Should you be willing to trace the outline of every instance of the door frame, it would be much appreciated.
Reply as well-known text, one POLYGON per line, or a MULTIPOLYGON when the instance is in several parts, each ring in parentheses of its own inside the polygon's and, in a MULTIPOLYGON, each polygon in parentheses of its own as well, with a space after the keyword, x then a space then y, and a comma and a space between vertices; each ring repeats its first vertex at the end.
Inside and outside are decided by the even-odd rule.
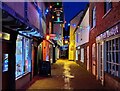
POLYGON ((104 85, 104 41, 101 41, 97 43, 97 80, 100 80, 102 85, 104 85), (102 50, 99 48, 102 47, 102 50), (102 68, 101 66, 102 64, 102 68), (101 53, 103 54, 100 54, 101 53), (101 64, 101 62, 102 62, 102 63, 101 64), (102 72, 102 73, 101 74, 101 72, 102 72))
POLYGON ((89 59, 89 46, 87 46, 87 69, 89 72, 90 66, 90 65, 89 62, 90 64, 89 59))

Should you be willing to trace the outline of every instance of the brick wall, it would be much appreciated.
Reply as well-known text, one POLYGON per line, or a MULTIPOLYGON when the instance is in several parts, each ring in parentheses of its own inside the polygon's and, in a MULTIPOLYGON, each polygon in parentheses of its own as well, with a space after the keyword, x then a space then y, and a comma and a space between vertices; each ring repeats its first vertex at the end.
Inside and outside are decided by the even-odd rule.
MULTIPOLYGON (((90 5, 90 15, 89 13, 90 17, 89 19, 90 21, 90 25, 91 27, 92 17, 92 9, 95 5, 96 7, 96 25, 95 27, 90 29, 89 45, 90 49, 89 48, 90 54, 90 72, 92 72, 92 44, 95 43, 96 43, 96 37, 105 31, 113 26, 120 21, 120 6, 119 8, 120 2, 112 2, 112 9, 106 14, 104 14, 104 2, 97 2, 95 3, 91 2, 90 5)), ((97 64, 97 48, 95 48, 96 49, 96 53, 95 57, 96 57, 95 59, 97 64)), ((106 76, 106 78, 107 80, 107 77, 110 77, 108 76, 106 76)), ((96 71, 97 73, 97 68, 96 71)), ((108 78, 110 80, 112 79, 110 79, 108 78)))

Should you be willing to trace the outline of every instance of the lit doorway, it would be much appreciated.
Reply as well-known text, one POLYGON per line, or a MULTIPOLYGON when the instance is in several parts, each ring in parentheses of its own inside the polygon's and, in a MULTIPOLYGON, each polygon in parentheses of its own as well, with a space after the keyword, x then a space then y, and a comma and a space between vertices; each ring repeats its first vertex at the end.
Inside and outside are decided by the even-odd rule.
POLYGON ((89 46, 87 46, 87 69, 89 72, 89 46))
POLYGON ((97 73, 98 77, 96 77, 100 80, 101 80, 102 85, 104 85, 104 68, 103 55, 104 51, 103 53, 104 47, 104 42, 99 42, 97 45, 97 51, 98 49, 97 54, 97 65, 98 63, 97 73))
POLYGON ((95 42, 92 46, 92 73, 95 77, 96 73, 96 65, 95 54, 96 54, 95 51, 95 42))

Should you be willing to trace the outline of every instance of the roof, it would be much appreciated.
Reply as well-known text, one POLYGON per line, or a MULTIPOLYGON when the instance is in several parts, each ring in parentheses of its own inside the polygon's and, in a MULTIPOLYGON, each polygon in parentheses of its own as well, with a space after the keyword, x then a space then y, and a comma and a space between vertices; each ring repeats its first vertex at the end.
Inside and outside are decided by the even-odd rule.
MULTIPOLYGON (((76 25, 79 26, 83 19, 89 7, 89 5, 88 3, 84 11, 83 10, 83 14, 78 24, 79 25, 76 25)), ((77 32, 75 31, 79 28, 77 27, 76 28, 74 32, 77 32)))

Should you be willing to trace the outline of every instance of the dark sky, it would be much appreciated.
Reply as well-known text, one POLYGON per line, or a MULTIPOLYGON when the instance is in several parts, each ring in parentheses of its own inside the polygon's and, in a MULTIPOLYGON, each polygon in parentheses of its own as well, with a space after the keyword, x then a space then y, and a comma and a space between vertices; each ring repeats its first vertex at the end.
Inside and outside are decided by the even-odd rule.
POLYGON ((68 30, 67 26, 71 19, 75 16, 76 16, 76 13, 77 15, 80 11, 85 9, 87 4, 89 3, 87 2, 63 2, 63 6, 65 19, 66 21, 65 30, 68 30))

